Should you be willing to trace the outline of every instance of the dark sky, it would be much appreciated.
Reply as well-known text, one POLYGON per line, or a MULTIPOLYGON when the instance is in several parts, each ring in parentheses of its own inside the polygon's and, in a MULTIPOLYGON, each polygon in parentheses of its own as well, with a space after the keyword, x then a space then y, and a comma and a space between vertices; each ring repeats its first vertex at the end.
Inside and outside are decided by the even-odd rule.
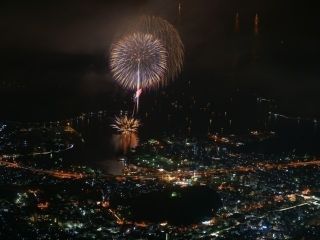
MULTIPOLYGON (((161 16, 176 26, 181 34, 186 50, 185 65, 180 82, 191 80, 196 84, 199 92, 205 92, 210 96, 216 91, 228 94, 238 88, 253 92, 258 95, 274 98, 282 104, 283 111, 310 116, 320 116, 319 76, 320 58, 318 12, 312 1, 302 1, 298 3, 288 0, 182 0, 182 15, 179 21, 177 17, 178 0, 128 0, 124 1, 71 0, 67 1, 6 1, 0 5, 0 52, 1 56, 0 89, 2 96, 17 99, 22 96, 38 95, 45 105, 47 92, 68 94, 89 100, 101 95, 107 95, 114 91, 114 86, 107 66, 108 50, 114 36, 131 18, 140 14, 152 14, 161 16), (255 37, 253 31, 253 18, 258 12, 260 20, 260 34, 255 37), (237 11, 240 15, 240 34, 234 34, 234 19, 237 11)), ((1 109, 8 109, 7 103, 2 101, 1 109)))

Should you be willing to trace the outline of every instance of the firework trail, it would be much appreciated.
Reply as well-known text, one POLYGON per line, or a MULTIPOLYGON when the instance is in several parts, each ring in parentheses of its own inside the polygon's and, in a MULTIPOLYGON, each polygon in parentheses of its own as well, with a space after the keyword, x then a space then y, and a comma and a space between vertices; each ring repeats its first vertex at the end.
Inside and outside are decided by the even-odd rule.
POLYGON ((254 33, 255 35, 259 35, 259 29, 260 21, 258 13, 255 15, 254 22, 254 33))

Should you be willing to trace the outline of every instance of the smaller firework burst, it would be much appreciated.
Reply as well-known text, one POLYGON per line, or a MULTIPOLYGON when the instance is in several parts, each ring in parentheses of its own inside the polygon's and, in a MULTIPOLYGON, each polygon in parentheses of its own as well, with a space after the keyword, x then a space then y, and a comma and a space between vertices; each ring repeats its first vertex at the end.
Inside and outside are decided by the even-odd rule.
POLYGON ((135 133, 137 132, 139 127, 141 124, 139 120, 135 118, 131 117, 129 117, 127 115, 123 116, 115 117, 114 122, 111 126, 112 127, 118 131, 119 133, 124 134, 135 133))

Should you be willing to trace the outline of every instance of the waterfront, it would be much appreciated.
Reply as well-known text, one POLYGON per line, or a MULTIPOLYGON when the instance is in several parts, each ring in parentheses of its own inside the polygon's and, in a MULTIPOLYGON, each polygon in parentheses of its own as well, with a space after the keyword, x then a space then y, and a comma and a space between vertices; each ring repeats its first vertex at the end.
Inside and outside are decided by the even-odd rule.
MULTIPOLYGON (((178 134, 184 129, 173 128, 171 134, 158 127, 159 135, 149 130, 154 124, 144 119, 144 130, 135 138, 124 138, 135 142, 132 149, 129 144, 115 136, 115 132, 109 127, 113 115, 106 111, 85 113, 57 122, 45 123, 1 123, 2 143, 5 147, 10 131, 17 132, 21 129, 29 129, 28 140, 36 137, 38 141, 26 141, 26 149, 38 149, 38 145, 51 149, 50 145, 61 141, 61 136, 70 144, 74 144, 73 148, 60 152, 3 157, 0 162, 2 174, 1 185, 2 190, 11 194, 1 197, 3 210, 12 214, 19 209, 25 212, 19 217, 20 231, 31 235, 35 233, 28 227, 32 226, 44 237, 49 232, 41 229, 40 225, 52 223, 55 227, 50 230, 50 234, 59 237, 81 236, 85 237, 92 236, 122 238, 141 238, 152 235, 154 239, 163 239, 166 234, 173 235, 177 239, 198 239, 199 235, 209 238, 226 239, 234 237, 243 232, 247 233, 247 240, 262 235, 280 238, 296 235, 308 230, 312 237, 317 234, 315 226, 316 220, 309 222, 309 218, 316 218, 320 204, 317 194, 320 190, 316 187, 319 164, 318 152, 311 148, 302 152, 297 150, 303 140, 315 141, 318 133, 315 128, 305 131, 303 123, 289 121, 287 126, 283 120, 273 120, 273 128, 261 130, 253 129, 240 131, 236 134, 230 133, 231 129, 222 129, 218 126, 210 132, 178 134), (57 131, 57 136, 51 134, 51 141, 45 141, 48 145, 42 145, 42 139, 37 137, 40 129, 47 129, 43 133, 57 131), (297 133, 297 137, 288 139, 285 131, 277 131, 276 124, 281 129, 287 129, 297 133), (294 231, 288 230, 287 226, 298 223, 302 225, 294 231), (305 138, 299 139, 299 127, 303 133, 311 133, 305 138), (72 221, 67 216, 71 211, 75 216, 72 221), (3 184, 12 182, 10 190, 3 184), (89 222, 80 218, 90 215, 89 222), (213 200, 209 201, 208 195, 212 192, 213 200), (99 229, 97 234, 92 233, 93 229, 99 229), (285 221, 289 215, 292 223, 285 221), (114 200, 120 197, 127 200, 114 200), (193 225, 191 229, 183 226, 193 225), (70 139, 71 135, 78 136, 70 139)), ((12 235, 9 225, 4 225, 2 231, 12 235)), ((260 115, 269 118, 268 113, 260 115)), ((11 222, 6 217, 6 224, 11 222)))
POLYGON ((317 8, 308 4, 289 1, 274 2, 266 0, 256 1, 183 0, 95 1, 59 1, 20 2, 8 1, 0 9, 2 39, 0 43, 0 239, 66 239, 161 240, 298 239, 320 239, 320 180, 319 43, 317 8))

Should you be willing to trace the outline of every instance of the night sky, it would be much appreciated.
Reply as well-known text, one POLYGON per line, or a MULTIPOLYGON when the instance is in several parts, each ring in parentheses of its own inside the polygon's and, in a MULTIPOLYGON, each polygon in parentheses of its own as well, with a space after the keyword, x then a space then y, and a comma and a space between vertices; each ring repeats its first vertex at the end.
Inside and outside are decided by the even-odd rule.
POLYGON ((80 112, 82 103, 106 101, 111 97, 125 94, 114 83, 108 70, 108 51, 115 34, 135 16, 142 14, 151 14, 161 16, 176 26, 185 44, 186 57, 183 72, 175 84, 182 87, 189 80, 195 84, 195 94, 204 94, 209 99, 216 93, 228 95, 238 89, 268 98, 273 98, 278 101, 282 112, 307 117, 320 117, 319 105, 320 101, 320 73, 319 20, 317 8, 307 1, 294 2, 289 0, 276 1, 268 0, 182 0, 182 14, 180 20, 177 15, 178 0, 128 1, 83 1, 77 1, 7 1, 1 4, 0 13, 0 46, 1 66, 0 77, 1 109, 0 113, 2 117, 11 117, 7 112, 18 112, 28 106, 36 111, 44 106, 50 106, 51 102, 59 102, 59 106, 72 106, 76 100, 79 104, 77 108, 80 112), (254 16, 258 13, 260 20, 260 34, 255 37, 253 29, 254 16), (240 33, 234 33, 235 16, 238 11, 240 18, 240 33))

